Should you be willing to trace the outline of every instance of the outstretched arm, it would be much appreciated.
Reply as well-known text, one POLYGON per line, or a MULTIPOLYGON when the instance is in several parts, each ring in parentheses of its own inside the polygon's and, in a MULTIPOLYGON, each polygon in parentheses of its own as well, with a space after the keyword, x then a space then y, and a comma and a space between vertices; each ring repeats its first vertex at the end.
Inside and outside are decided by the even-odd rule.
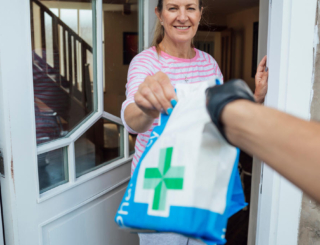
POLYGON ((221 119, 224 126, 227 137, 234 145, 238 146, 245 151, 256 156, 265 162, 278 172, 318 201, 320 203, 320 124, 313 122, 308 122, 294 117, 270 108, 265 107, 245 100, 238 100, 227 105, 223 111, 221 119))
POLYGON ((254 103, 254 96, 246 84, 241 80, 232 80, 221 86, 215 86, 207 90, 207 108, 210 115, 211 119, 225 138, 232 144, 239 147, 250 154, 255 155, 318 201, 320 202, 320 124, 315 122, 308 122, 276 110, 254 103))

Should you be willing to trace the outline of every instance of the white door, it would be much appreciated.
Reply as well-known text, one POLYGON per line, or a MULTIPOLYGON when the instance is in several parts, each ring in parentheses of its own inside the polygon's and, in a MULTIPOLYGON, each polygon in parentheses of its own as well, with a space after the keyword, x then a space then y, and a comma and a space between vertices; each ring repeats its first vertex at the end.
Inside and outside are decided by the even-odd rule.
MULTIPOLYGON (((130 177, 132 153, 132 137, 126 132, 118 115, 118 110, 124 97, 122 90, 118 92, 115 81, 120 77, 122 83, 123 72, 106 73, 106 84, 103 78, 107 68, 127 69, 125 63, 131 60, 132 53, 117 52, 114 60, 119 59, 123 66, 107 65, 103 57, 116 50, 116 43, 103 47, 103 37, 112 36, 108 40, 128 39, 128 48, 137 44, 137 31, 131 32, 132 28, 138 28, 138 22, 128 29, 111 32, 105 25, 122 15, 122 4, 105 5, 103 0, 55 1, 40 1, 0 0, 0 150, 3 154, 5 178, 1 178, 1 188, 3 204, 6 244, 15 245, 105 245, 138 244, 138 236, 122 231, 115 225, 114 217, 130 177)), ((138 13, 138 4, 127 6, 125 21, 132 23, 130 15, 138 13)))

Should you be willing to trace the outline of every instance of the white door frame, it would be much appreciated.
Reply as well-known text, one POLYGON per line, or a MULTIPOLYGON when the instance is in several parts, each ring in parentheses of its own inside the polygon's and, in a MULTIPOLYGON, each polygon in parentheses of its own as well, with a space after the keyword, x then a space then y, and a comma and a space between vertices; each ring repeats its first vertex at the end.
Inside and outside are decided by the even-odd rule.
MULTIPOLYGON (((257 158, 253 157, 252 173, 251 184, 251 190, 250 209, 249 220, 248 241, 247 245, 255 245, 256 243, 257 222, 258 208, 261 186, 262 162, 257 158)), ((269 14, 269 0, 260 0, 259 15, 259 29, 258 52, 258 63, 266 55, 268 50, 269 14)))
MULTIPOLYGON (((302 0, 270 0, 269 23, 269 42, 268 46, 269 80, 269 88, 266 100, 266 105, 308 120, 310 117, 310 105, 312 92, 313 74, 313 65, 315 22, 317 4, 317 0, 300 1, 302 0)), ((298 231, 299 227, 302 192, 264 163, 262 169, 261 191, 259 202, 257 223, 256 244, 261 245, 282 245, 286 244, 291 245, 298 244, 298 231)))

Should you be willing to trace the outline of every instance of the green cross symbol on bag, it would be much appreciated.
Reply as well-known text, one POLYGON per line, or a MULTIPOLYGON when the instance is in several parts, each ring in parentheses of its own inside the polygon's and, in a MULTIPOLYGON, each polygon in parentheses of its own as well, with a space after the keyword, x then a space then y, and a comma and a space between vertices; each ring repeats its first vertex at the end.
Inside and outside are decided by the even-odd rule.
POLYGON ((161 149, 160 151, 160 155, 158 168, 148 168, 145 170, 144 183, 144 189, 154 189, 154 195, 152 208, 153 210, 164 211, 166 202, 167 192, 169 190, 183 190, 184 172, 184 167, 171 167, 171 162, 173 150, 173 146, 169 148, 161 149))

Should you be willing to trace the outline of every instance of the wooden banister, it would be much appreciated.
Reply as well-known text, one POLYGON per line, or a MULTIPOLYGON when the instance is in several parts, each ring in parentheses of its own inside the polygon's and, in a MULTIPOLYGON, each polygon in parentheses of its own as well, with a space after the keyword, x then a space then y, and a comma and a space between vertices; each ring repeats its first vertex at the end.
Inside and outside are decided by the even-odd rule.
MULTIPOLYGON (((93 53, 93 48, 73 30, 44 5, 39 0, 31 0, 31 13, 32 39, 34 38, 34 29, 33 16, 34 14, 33 3, 37 5, 40 9, 41 51, 42 58, 37 55, 33 55, 34 62, 38 62, 38 66, 52 78, 63 88, 69 90, 69 95, 75 98, 82 103, 84 108, 87 108, 91 102, 85 101, 92 97, 87 95, 88 91, 88 87, 91 87, 91 82, 88 78, 88 67, 87 52, 93 53), (47 40, 46 39, 46 25, 45 21, 46 15, 50 16, 52 21, 52 40, 47 40), (46 44, 48 41, 52 41, 53 55, 53 67, 48 62, 48 48, 46 44), (83 84, 80 89, 79 83, 81 79, 83 84), (79 73, 78 65, 81 68, 79 73)), ((32 47, 35 51, 35 41, 32 40, 32 47)))

